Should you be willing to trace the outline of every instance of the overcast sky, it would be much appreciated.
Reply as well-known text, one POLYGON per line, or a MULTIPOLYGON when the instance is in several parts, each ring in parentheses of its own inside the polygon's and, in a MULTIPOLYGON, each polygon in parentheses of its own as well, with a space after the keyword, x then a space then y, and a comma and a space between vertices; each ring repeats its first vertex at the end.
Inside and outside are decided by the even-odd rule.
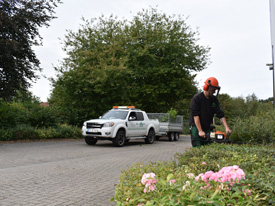
MULTIPOLYGON (((103 14, 106 16, 113 14, 121 18, 130 19, 139 11, 153 7, 158 6, 159 12, 163 12, 169 15, 176 14, 180 14, 188 17, 187 24, 191 27, 193 31, 198 30, 200 40, 198 44, 211 47, 210 56, 211 62, 206 69, 197 74, 197 80, 201 89, 204 81, 209 77, 213 76, 217 78, 221 87, 221 93, 226 93, 233 97, 245 97, 253 93, 260 99, 266 99, 273 96, 273 82, 272 73, 266 65, 272 62, 271 51, 270 17, 269 0, 163 0, 67 0, 63 0, 63 4, 60 5, 55 9, 57 18, 50 22, 50 27, 40 29, 40 33, 43 38, 43 46, 34 48, 44 70, 40 75, 44 75, 48 77, 55 77, 55 72, 52 66, 57 66, 61 60, 65 57, 61 44, 68 29, 76 32, 82 22, 81 17, 87 19, 98 17, 103 14)), ((49 81, 42 76, 41 79, 34 84, 31 91, 43 101, 47 101, 52 88, 49 81)))

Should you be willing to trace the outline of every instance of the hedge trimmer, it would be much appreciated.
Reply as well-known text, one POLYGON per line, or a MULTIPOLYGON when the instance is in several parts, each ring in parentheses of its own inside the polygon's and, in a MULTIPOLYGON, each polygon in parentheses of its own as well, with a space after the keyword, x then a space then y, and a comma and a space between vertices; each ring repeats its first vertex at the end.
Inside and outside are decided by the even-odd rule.
MULTIPOLYGON (((231 143, 231 140, 229 138, 230 134, 229 132, 226 134, 220 131, 216 131, 214 134, 214 138, 209 137, 216 142, 221 143, 231 143)), ((210 134, 209 135, 210 137, 210 134)))
MULTIPOLYGON (((230 133, 224 134, 226 133, 219 131, 215 131, 217 132, 211 132, 206 134, 206 138, 202 138, 201 140, 203 141, 207 141, 211 140, 216 142, 219 143, 231 143, 231 140, 229 139, 230 133)), ((212 128, 215 129, 215 128, 216 127, 212 128)))

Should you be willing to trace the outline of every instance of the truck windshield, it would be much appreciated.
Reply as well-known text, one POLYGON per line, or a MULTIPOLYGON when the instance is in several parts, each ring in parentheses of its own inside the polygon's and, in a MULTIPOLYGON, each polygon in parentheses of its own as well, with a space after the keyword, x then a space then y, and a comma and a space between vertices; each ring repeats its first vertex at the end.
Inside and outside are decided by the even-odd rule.
POLYGON ((129 111, 116 111, 110 110, 112 111, 109 111, 102 116, 102 119, 124 119, 122 120, 126 119, 128 112, 129 111))

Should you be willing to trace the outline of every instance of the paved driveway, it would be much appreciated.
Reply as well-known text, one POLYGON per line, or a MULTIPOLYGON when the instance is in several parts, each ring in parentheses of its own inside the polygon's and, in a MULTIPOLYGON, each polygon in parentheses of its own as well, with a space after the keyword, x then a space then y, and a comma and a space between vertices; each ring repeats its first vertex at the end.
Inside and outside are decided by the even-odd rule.
POLYGON ((131 141, 125 146, 121 148, 113 147, 110 141, 100 141, 94 146, 89 146, 85 144, 84 140, 36 142, 16 143, 0 143, 0 205, 4 206, 27 205, 25 206, 37 205, 41 206, 60 205, 88 205, 92 206, 99 205, 106 206, 115 204, 109 201, 114 195, 116 185, 119 181, 119 176, 122 170, 126 169, 135 162, 142 162, 171 160, 176 152, 182 152, 191 147, 190 141, 190 137, 181 136, 178 142, 170 142, 166 138, 162 138, 151 145, 145 144, 143 140, 131 141))

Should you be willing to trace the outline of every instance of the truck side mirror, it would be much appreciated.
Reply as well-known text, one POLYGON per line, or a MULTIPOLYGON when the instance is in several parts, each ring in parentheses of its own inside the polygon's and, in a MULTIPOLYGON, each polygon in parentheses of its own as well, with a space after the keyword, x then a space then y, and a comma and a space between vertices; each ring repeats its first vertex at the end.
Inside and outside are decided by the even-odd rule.
POLYGON ((99 119, 102 119, 102 116, 99 116, 99 119))

